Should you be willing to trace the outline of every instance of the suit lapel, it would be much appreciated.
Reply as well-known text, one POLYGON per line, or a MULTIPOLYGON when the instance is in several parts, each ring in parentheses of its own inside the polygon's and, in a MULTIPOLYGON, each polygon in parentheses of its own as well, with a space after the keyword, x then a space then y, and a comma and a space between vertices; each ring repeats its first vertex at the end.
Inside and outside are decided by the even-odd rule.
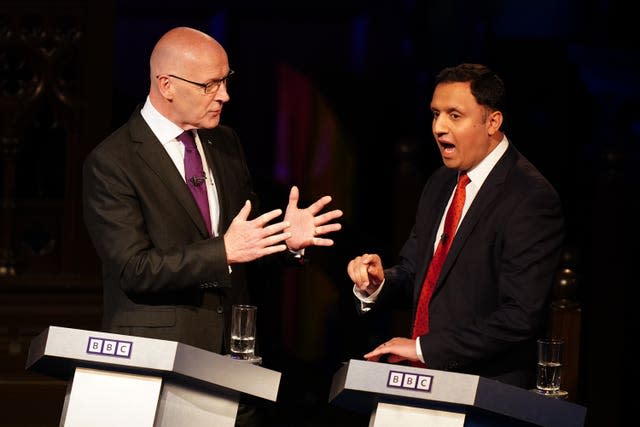
POLYGON ((434 293, 442 286, 442 278, 446 276, 462 248, 485 211, 490 208, 496 198, 500 195, 501 189, 508 173, 516 161, 516 150, 510 145, 506 153, 498 162, 487 177, 463 219, 455 235, 454 240, 444 263, 434 293))
POLYGON ((217 148, 215 142, 215 136, 216 134, 215 129, 211 131, 198 130, 198 134, 200 139, 209 169, 212 171, 217 193, 219 210, 219 229, 222 230, 226 229, 229 222, 227 215, 228 210, 225 205, 222 194, 227 194, 225 191, 224 172, 225 163, 222 155, 217 148))
POLYGON ((207 232, 206 227, 196 203, 181 175, 176 168, 175 165, 160 142, 155 136, 138 111, 131 119, 130 124, 131 134, 133 142, 138 144, 137 152, 140 157, 156 174, 166 187, 169 193, 175 197, 180 205, 184 208, 196 226, 199 230, 203 237, 208 237, 209 233, 207 232))

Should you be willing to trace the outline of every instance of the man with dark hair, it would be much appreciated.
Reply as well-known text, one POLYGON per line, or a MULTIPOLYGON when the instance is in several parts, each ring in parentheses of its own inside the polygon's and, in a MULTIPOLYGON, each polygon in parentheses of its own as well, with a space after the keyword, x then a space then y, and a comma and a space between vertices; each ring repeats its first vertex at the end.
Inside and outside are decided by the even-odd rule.
POLYGON ((518 151, 502 130, 505 103, 505 90, 502 80, 487 67, 479 64, 463 64, 442 70, 437 76, 431 103, 433 135, 444 164, 431 175, 423 189, 412 230, 400 253, 399 264, 384 269, 379 255, 371 254, 360 255, 348 263, 348 274, 353 282, 358 309, 363 313, 384 307, 386 302, 400 295, 413 304, 412 336, 391 338, 365 355, 365 359, 377 361, 384 355, 390 363, 409 361, 412 365, 479 375, 527 388, 534 385, 535 359, 535 341, 545 326, 551 287, 564 236, 564 222, 561 202, 555 190, 537 169, 518 151))

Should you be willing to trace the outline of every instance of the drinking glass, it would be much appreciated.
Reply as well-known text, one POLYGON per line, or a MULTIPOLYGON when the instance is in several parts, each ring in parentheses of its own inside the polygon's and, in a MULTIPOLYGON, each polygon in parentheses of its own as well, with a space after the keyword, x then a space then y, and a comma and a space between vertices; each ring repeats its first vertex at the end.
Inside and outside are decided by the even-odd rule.
POLYGON ((561 398, 565 398, 567 393, 560 389, 561 384, 562 354, 564 341, 556 338, 546 338, 537 340, 537 367, 536 390, 538 393, 552 397, 561 398))
POLYGON ((231 331, 231 358, 254 362, 259 359, 255 354, 256 325, 257 307, 253 305, 240 304, 232 306, 231 331))

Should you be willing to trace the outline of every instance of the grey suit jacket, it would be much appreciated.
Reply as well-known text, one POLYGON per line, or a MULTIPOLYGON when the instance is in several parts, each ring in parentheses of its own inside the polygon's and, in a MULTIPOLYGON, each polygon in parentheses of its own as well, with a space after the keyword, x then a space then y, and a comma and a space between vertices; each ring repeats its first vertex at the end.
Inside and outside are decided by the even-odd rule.
MULTIPOLYGON (((535 338, 542 332, 547 320, 550 291, 564 236, 563 212, 561 202, 555 190, 536 168, 511 145, 487 177, 459 227, 443 267, 429 306, 430 332, 420 338, 422 353, 429 368, 481 375, 524 387, 530 387, 535 365, 535 338)), ((412 231, 401 252, 399 264, 385 271, 386 283, 375 306, 382 305, 398 293, 402 293, 412 301, 414 313, 428 265, 433 255, 433 244, 439 223, 456 181, 457 171, 441 167, 428 180, 423 190, 412 231)))
MULTIPOLYGON (((209 238, 194 199, 172 161, 142 117, 138 107, 129 121, 93 149, 86 159, 83 168, 83 203, 85 223, 102 264, 104 299, 103 327, 106 331, 178 341, 216 352, 224 351, 227 316, 231 304, 248 300, 244 266, 237 265, 229 272, 222 237, 209 238)), ((209 166, 213 171, 220 202, 220 236, 225 231, 246 200, 251 200, 255 209, 257 204, 244 154, 237 135, 229 127, 219 126, 213 129, 198 131, 209 166)))

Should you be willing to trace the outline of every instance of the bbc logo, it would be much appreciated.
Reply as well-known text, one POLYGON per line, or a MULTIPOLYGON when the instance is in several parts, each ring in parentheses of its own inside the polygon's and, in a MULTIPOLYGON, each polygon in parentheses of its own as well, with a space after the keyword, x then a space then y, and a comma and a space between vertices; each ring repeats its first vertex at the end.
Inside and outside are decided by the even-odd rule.
POLYGON ((424 375, 395 371, 390 371, 387 386, 392 387, 422 391, 431 392, 431 388, 433 379, 433 376, 429 375, 424 375))
POLYGON ((130 358, 133 343, 129 341, 125 341, 106 339, 94 337, 90 337, 87 346, 87 353, 109 356, 130 358))

